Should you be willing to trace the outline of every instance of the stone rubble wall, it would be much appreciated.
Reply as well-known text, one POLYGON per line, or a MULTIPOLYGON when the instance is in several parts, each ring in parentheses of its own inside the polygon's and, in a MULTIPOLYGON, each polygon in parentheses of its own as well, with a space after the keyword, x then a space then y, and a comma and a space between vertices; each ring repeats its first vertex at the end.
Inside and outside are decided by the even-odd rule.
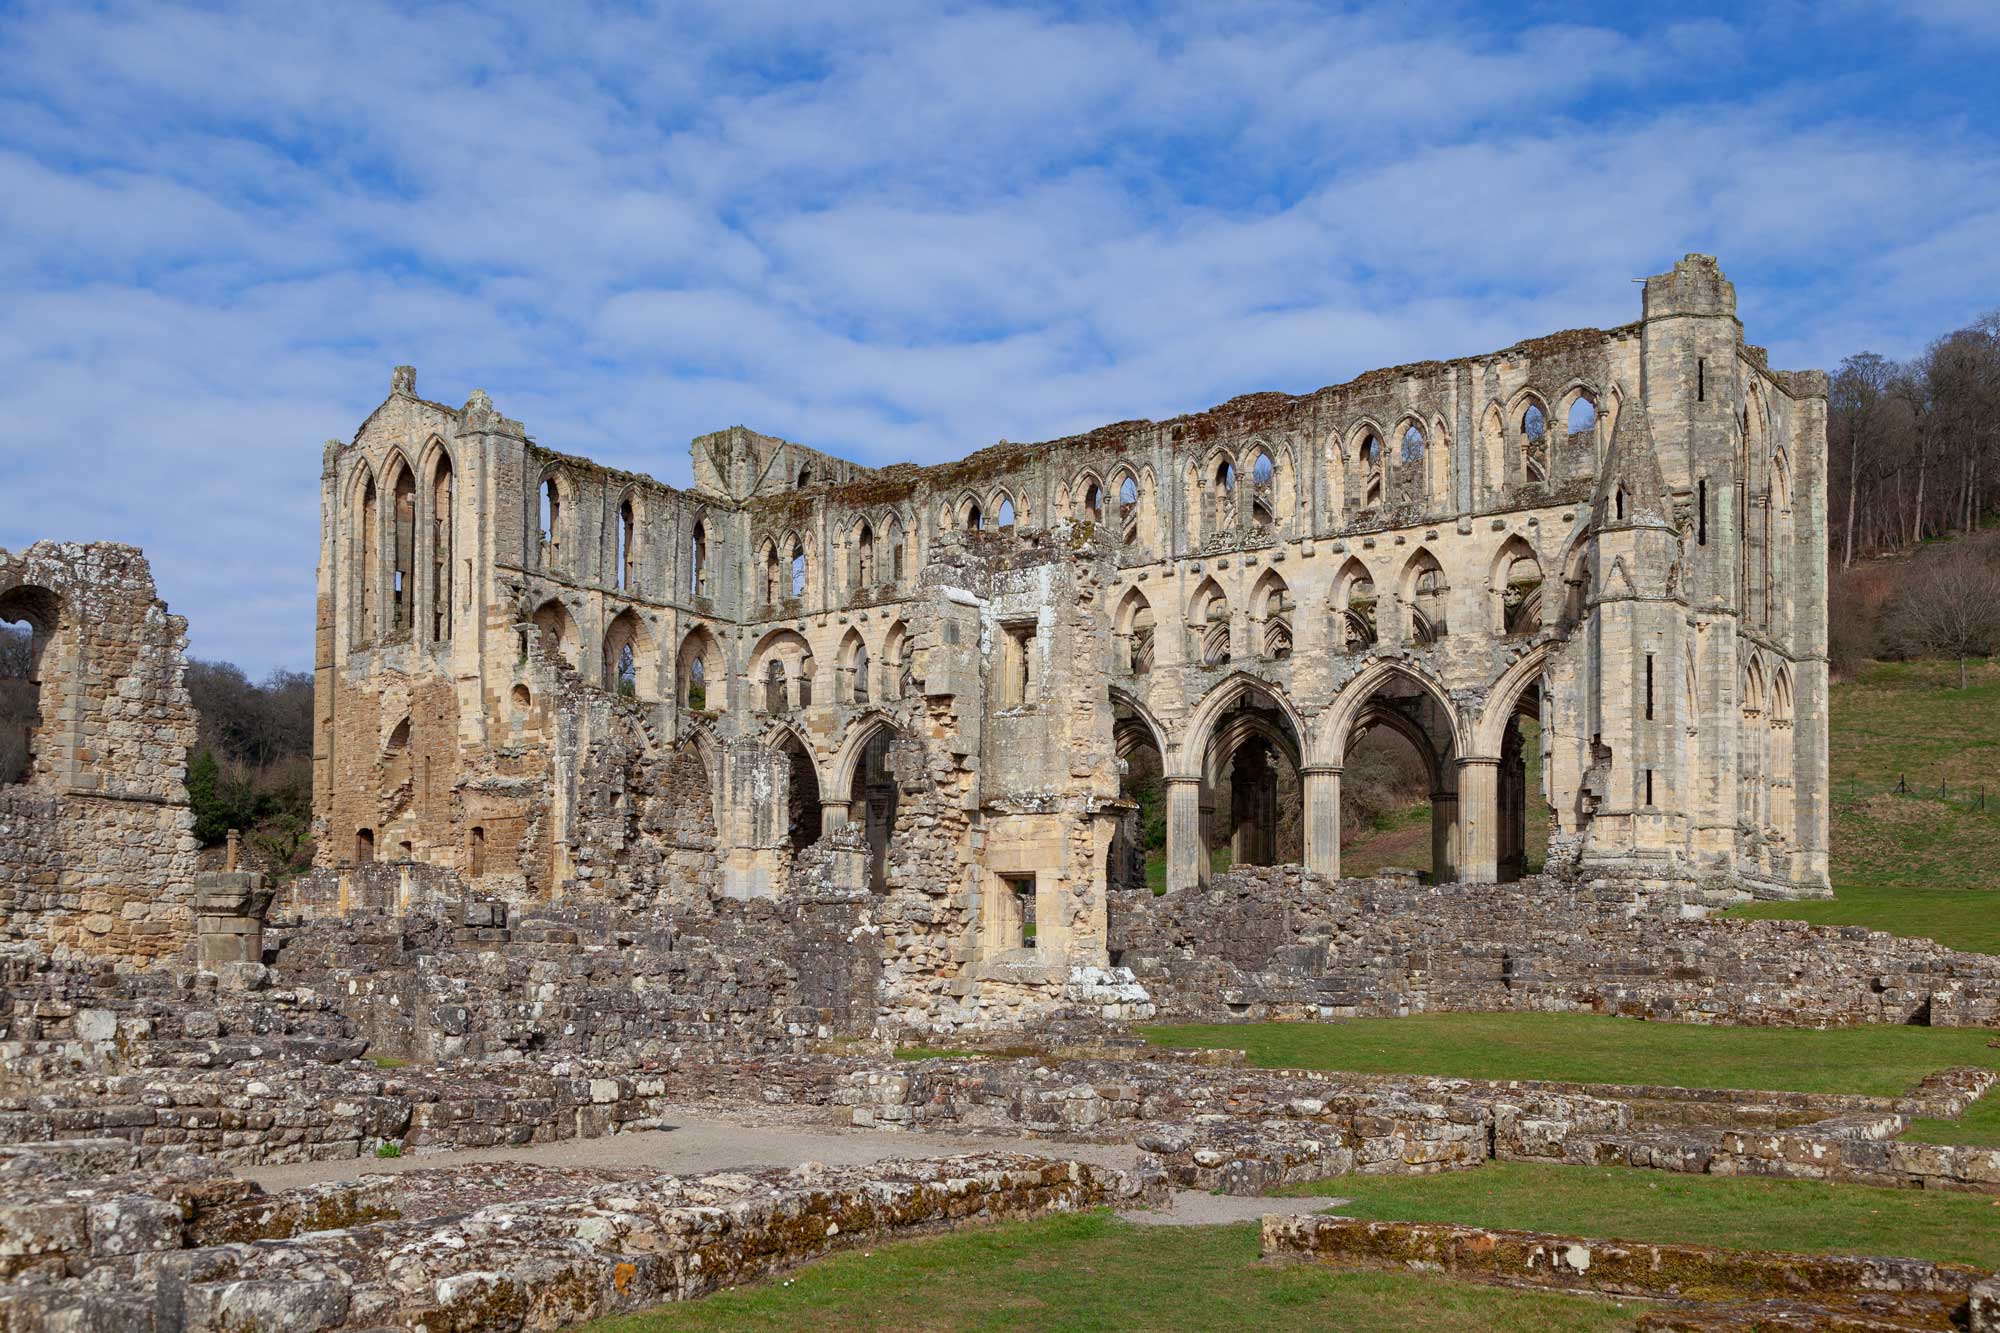
POLYGON ((623 1062, 560 1061, 497 1068, 474 1061, 405 1070, 376 1068, 368 1061, 315 1065, 272 1059, 217 1071, 176 1069, 86 1077, 0 1092, 0 1144, 44 1144, 76 1139, 119 1139, 151 1149, 183 1149, 236 1165, 353 1159, 391 1142, 411 1151, 520 1146, 658 1127, 668 1111, 694 1103, 824 1105, 834 1078, 857 1062, 824 1057, 809 1060, 688 1062, 650 1067, 623 1062))
MULTIPOLYGON (((1363 1221, 1345 1217, 1272 1215, 1262 1219, 1261 1252, 1265 1258, 1362 1268, 1442 1273, 1463 1280, 1599 1295, 1742 1307, 1743 1324, 1698 1322, 1695 1327, 1788 1327, 1949 1328, 1987 1276, 1983 1271, 1963 1265, 1909 1259, 1816 1255, 1671 1244, 1653 1244, 1443 1224, 1363 1221), (1840 1316, 1865 1316, 1866 1323, 1846 1323, 1840 1316)), ((1657 1322, 1642 1319, 1641 1328, 1683 1327, 1681 1313, 1669 1311, 1657 1322)))
POLYGON ((1505 885, 1419 885, 1387 880, 1325 881, 1295 866, 1235 868, 1207 887, 1157 897, 1144 891, 1115 894, 1110 910, 1113 959, 1131 969, 1165 1017, 1189 1020, 1307 1019, 1440 1012, 1593 1011, 1680 1022, 1809 1027, 1920 1022, 1935 1026, 2000 1027, 2000 959, 1857 927, 1812 927, 1800 922, 1706 919, 1701 899, 1609 881, 1575 882, 1541 876, 1505 885))
POLYGON ((1934 1082, 1966 1089, 1992 1084, 1982 1071, 1950 1071, 1905 1099, 1792 1093, 1211 1069, 1152 1061, 936 1060, 860 1067, 842 1077, 831 1098, 857 1125, 906 1130, 1008 1130, 1060 1137, 1136 1142, 1181 1186, 1252 1196, 1285 1184, 1350 1174, 1420 1174, 1502 1160, 1614 1165, 1714 1175, 1754 1175, 2000 1194, 2000 1150, 1895 1141, 1916 1114, 1932 1114, 1938 1104, 1934 1082))
MULTIPOLYGON (((182 1333, 307 1333, 338 1328, 549 1329, 700 1296, 762 1278, 846 1248, 977 1224, 1164 1201, 1158 1179, 1079 1163, 993 1154, 835 1170, 809 1163, 793 1170, 624 1180, 572 1195, 496 1204, 447 1218, 364 1220, 288 1237, 181 1249, 167 1225, 149 1227, 132 1247, 95 1247, 73 1222, 31 1238, 41 1280, 0 1290, 0 1330, 66 1326, 182 1333)), ((163 1214, 170 1205, 139 1195, 127 1208, 163 1214)))
POLYGON ((24 782, 0 787, 0 940, 33 941, 55 954, 120 958, 149 965, 176 957, 189 941, 196 848, 184 783, 197 721, 184 685, 186 620, 167 613, 142 553, 126 544, 40 542, 17 554, 0 549, 0 597, 10 614, 27 616, 34 635, 39 722, 29 736, 32 761, 24 782))

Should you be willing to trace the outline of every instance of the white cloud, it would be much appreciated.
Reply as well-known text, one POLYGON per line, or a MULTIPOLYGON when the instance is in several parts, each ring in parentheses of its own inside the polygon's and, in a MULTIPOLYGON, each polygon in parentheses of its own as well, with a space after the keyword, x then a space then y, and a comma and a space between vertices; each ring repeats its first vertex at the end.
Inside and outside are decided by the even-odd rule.
POLYGON ((1827 363, 1865 344, 1899 355, 1973 310, 1969 294, 1999 289, 2000 152, 1977 118, 1916 124, 1873 112, 1870 65, 1782 67, 1766 33, 1709 19, 1648 29, 1567 25, 1514 30, 1460 7, 1331 14, 1301 3, 1173 7, 1143 19, 1097 6, 1054 16, 1019 7, 894 3, 805 9, 761 0, 703 12, 516 7, 29 5, 0 25, 0 488, 35 502, 0 506, 0 542, 106 535, 146 545, 173 606, 193 617, 196 651, 263 667, 309 662, 320 442, 350 431, 384 393, 391 364, 416 363, 425 395, 456 403, 477 385, 549 445, 684 482, 689 436, 739 422, 875 461, 950 458, 1001 438, 1042 439, 1137 415, 1165 416, 1262 388, 1305 390, 1379 365, 1488 350, 1542 331, 1636 317, 1635 278, 1693 249, 1716 250, 1739 285, 1748 332, 1784 364, 1827 363))

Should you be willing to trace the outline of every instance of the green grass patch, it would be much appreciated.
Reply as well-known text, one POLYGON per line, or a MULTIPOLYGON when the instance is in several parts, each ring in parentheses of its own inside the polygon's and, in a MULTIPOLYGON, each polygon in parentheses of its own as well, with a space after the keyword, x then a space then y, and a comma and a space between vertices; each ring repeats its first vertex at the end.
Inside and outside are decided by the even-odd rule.
POLYGON ((758 1328, 974 1330, 1340 1329, 1350 1333, 1398 1330, 1598 1330, 1629 1326, 1633 1312, 1610 1302, 1473 1285, 1426 1275, 1350 1272, 1312 1266, 1267 1266, 1260 1262, 1255 1225, 1190 1228, 1138 1226, 1097 1213, 1056 1217, 883 1246, 869 1254, 848 1252, 808 1266, 791 1279, 719 1294, 702 1301, 594 1323, 596 1333, 758 1328))
POLYGON ((1831 690, 1830 756, 1833 901, 1754 903, 1731 914, 1758 919, 1800 919, 1824 925, 1856 925, 1934 939, 1959 949, 2000 952, 2000 828, 2000 661, 1971 664, 1968 689, 1958 690, 1956 662, 1876 663, 1831 690), (1981 785, 1987 790, 1984 808, 1978 808, 1981 785))
POLYGON ((1147 1041, 1162 1046, 1245 1049, 1253 1066, 1496 1079, 1530 1079, 1900 1096, 1926 1074, 1957 1064, 2000 1068, 2000 1051, 1989 1047, 1991 1031, 1877 1025, 1824 1031, 1657 1023, 1595 1015, 1494 1013, 1421 1015, 1399 1019, 1361 1019, 1336 1023, 1286 1023, 1154 1025, 1140 1029, 1147 1041))
POLYGON ((401 1058, 386 1056, 375 1056, 371 1058, 378 1069, 389 1070, 404 1068, 409 1066, 411 1062, 401 1058))
POLYGON ((1416 1177, 1346 1177, 1285 1188, 1295 1198, 1327 1193, 1353 1199, 1336 1210, 1343 1216, 1558 1232, 1598 1239, 1918 1258, 1966 1263, 1990 1269, 2000 1265, 2000 1202, 1989 1196, 1786 1180, 1688 1175, 1647 1170, 1497 1162, 1471 1170, 1416 1177))

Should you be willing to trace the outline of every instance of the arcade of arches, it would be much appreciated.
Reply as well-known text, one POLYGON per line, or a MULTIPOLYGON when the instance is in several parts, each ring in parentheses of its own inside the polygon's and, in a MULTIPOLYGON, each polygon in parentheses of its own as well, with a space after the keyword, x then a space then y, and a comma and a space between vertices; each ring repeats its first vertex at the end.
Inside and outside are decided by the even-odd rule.
POLYGON ((959 462, 878 469, 738 426, 692 442, 690 487, 678 488, 546 449, 478 392, 459 410, 417 397, 408 367, 351 441, 328 449, 324 470, 315 814, 326 903, 363 846, 474 896, 527 904, 580 893, 631 903, 842 903, 866 914, 887 990, 926 1015, 1058 1001, 1074 970, 1109 965, 1112 903, 1121 891, 1199 889, 1233 868, 1295 863, 1321 878, 1400 865, 1441 881, 1499 883, 1537 870, 1775 897, 1825 893, 1824 377, 1772 371, 1736 323, 1733 288, 1706 255, 1646 279, 1638 321, 1365 376, 1303 395, 1257 394, 1168 422, 1125 422, 1058 442, 998 445, 959 462), (709 822, 712 861, 692 882, 656 885, 663 757, 698 747, 709 822))

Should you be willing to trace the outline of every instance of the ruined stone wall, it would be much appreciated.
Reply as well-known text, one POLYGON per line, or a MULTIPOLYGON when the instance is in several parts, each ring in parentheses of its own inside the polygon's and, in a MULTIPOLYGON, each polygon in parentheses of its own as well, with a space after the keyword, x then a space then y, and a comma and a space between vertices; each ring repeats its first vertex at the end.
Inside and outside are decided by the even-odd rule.
POLYGON ((0 619, 24 620, 31 629, 37 718, 25 740, 31 758, 24 782, 0 787, 0 938, 33 942, 54 954, 117 957, 147 964, 176 956, 188 942, 196 848, 183 782, 197 723, 183 683, 186 621, 168 614, 139 550, 118 544, 39 542, 22 553, 0 552, 0 619))
POLYGON ((1113 954, 1147 989, 1164 1014, 1187 1019, 1306 1019, 1458 1011, 1582 1011, 1686 1022, 1808 1027, 1922 1022, 1940 1026, 2000 1027, 2000 959, 1861 928, 1810 927, 1798 922, 1683 919, 1707 911, 1700 897, 1613 881, 1584 882, 1541 876, 1506 886, 1418 885, 1381 880, 1326 882, 1292 867, 1235 869, 1204 890, 1157 897, 1143 890, 1117 895, 1111 909, 1113 954))

